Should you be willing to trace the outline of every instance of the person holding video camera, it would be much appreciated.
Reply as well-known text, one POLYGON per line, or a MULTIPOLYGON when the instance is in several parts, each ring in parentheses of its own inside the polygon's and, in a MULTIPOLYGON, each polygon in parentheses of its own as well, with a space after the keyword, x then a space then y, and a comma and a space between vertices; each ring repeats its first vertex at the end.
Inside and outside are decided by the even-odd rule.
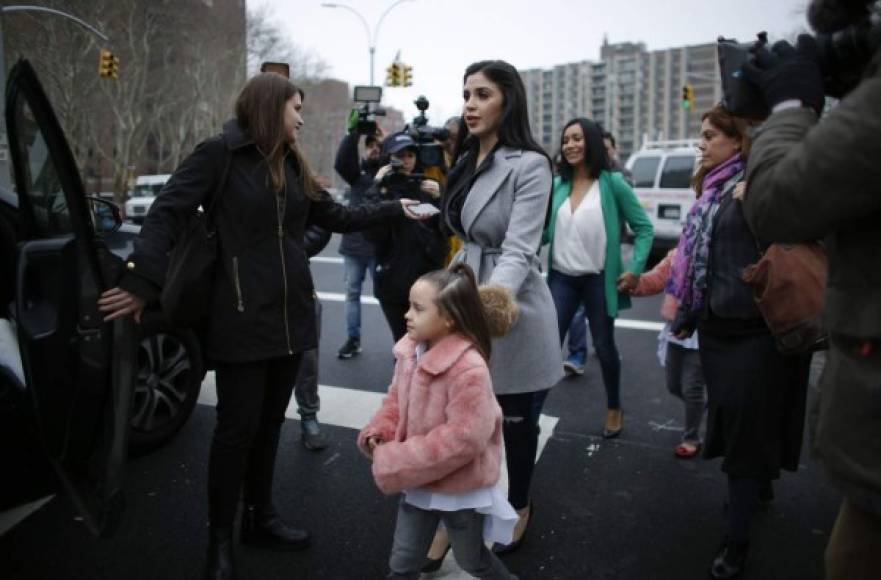
MULTIPOLYGON (((406 334, 405 314, 409 308, 409 289, 416 280, 425 273, 442 267, 448 244, 440 231, 437 216, 418 223, 403 219, 364 231, 365 238, 375 245, 377 269, 374 281, 374 291, 389 325, 395 343, 406 334)), ((421 168, 418 160, 419 146, 407 132, 400 132, 389 136, 383 143, 383 153, 390 157, 390 162, 377 171, 373 184, 365 195, 366 200, 377 201, 411 199, 438 208, 441 192, 439 184, 435 180, 425 179, 417 170, 421 168)))
MULTIPOLYGON (((354 109, 348 120, 348 132, 341 142, 336 156, 334 168, 350 187, 348 194, 349 206, 353 207, 363 204, 364 195, 372 185, 375 176, 381 165, 382 130, 374 123, 367 126, 360 122, 359 109, 354 109), (365 157, 361 159, 359 153, 359 143, 364 137, 365 157)), ((338 252, 343 256, 346 293, 346 317, 347 339, 338 352, 338 358, 346 360, 358 355, 361 351, 361 296, 362 286, 368 272, 375 279, 376 264, 374 246, 364 236, 362 232, 350 232, 343 234, 338 252)))
POLYGON ((830 479, 845 495, 825 555, 827 580, 879 578, 877 559, 881 546, 881 271, 878 267, 881 250, 881 20, 881 2, 862 0, 814 0, 809 7, 809 21, 818 36, 800 35, 795 47, 785 42, 754 48, 755 59, 742 67, 746 77, 757 89, 771 113, 757 136, 747 170, 747 189, 743 205, 748 224, 765 241, 791 243, 825 239, 829 266, 825 320, 830 346, 820 392, 814 448, 830 479), (837 107, 819 120, 826 94, 842 98, 837 107))

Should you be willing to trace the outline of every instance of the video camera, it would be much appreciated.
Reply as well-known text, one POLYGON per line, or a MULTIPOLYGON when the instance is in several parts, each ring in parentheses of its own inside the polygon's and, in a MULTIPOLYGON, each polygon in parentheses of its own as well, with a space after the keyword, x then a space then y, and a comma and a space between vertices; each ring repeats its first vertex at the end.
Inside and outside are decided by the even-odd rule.
POLYGON ((425 167, 442 166, 444 162, 443 147, 439 142, 446 141, 450 135, 448 129, 429 126, 425 113, 428 109, 430 104, 426 97, 420 95, 414 102, 420 113, 403 130, 416 142, 419 162, 425 167))
MULTIPOLYGON (((840 98, 854 88, 860 81, 863 71, 881 45, 881 2, 874 0, 865 0, 865 9, 862 15, 847 26, 839 30, 815 35, 821 71, 823 75, 825 93, 831 97, 840 98)), ((763 120, 770 112, 758 91, 744 76, 742 70, 743 64, 755 60, 754 49, 768 44, 767 32, 760 32, 756 42, 743 44, 736 40, 719 37, 717 44, 723 95, 723 105, 736 116, 763 120)))
POLYGON ((382 93, 382 87, 376 86, 356 86, 354 89, 354 101, 360 105, 358 109, 359 120, 356 129, 357 133, 364 135, 375 135, 377 132, 377 117, 386 116, 386 111, 382 108, 374 105, 381 101, 382 93))

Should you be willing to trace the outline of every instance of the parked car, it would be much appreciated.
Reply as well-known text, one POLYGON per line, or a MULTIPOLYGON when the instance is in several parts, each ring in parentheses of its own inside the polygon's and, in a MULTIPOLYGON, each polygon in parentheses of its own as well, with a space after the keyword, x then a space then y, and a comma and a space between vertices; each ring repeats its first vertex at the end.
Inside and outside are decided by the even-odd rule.
POLYGON ((654 238, 652 252, 655 256, 662 255, 675 246, 681 234, 685 218, 695 200, 695 194, 691 186, 691 180, 696 168, 696 141, 689 140, 646 142, 643 147, 629 158, 626 165, 633 175, 635 193, 648 214, 654 227, 654 238))
POLYGON ((87 196, 68 143, 31 64, 22 60, 9 72, 6 95, 6 125, 16 192, 0 191, 0 334, 5 353, 0 359, 0 458, 5 476, 0 477, 0 510, 45 495, 47 488, 58 486, 70 497, 89 528, 98 535, 111 533, 122 512, 121 484, 129 451, 144 452, 168 440, 183 425, 195 405, 205 371, 198 339, 192 331, 168 326, 157 310, 146 311, 142 325, 135 325, 130 317, 106 323, 97 310, 97 297, 117 280, 139 227, 123 223, 120 208, 107 200, 87 196))
POLYGON ((154 200, 171 176, 170 174, 159 174, 157 175, 145 175, 137 177, 134 189, 130 193, 129 199, 125 202, 125 216, 136 223, 142 223, 154 200))

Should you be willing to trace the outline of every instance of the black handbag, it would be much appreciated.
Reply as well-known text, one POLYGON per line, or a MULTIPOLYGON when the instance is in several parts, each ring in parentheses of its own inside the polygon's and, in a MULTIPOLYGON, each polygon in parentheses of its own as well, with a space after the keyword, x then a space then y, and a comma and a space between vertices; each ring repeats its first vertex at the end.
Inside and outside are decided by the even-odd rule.
POLYGON ((174 326, 183 327, 200 327, 208 317, 211 305, 209 298, 212 293, 216 264, 218 257, 218 245, 216 225, 214 221, 215 209, 228 175, 231 156, 227 150, 220 179, 212 197, 209 207, 204 211, 198 210, 191 216, 176 241, 169 256, 169 263, 160 298, 160 303, 164 318, 174 326))

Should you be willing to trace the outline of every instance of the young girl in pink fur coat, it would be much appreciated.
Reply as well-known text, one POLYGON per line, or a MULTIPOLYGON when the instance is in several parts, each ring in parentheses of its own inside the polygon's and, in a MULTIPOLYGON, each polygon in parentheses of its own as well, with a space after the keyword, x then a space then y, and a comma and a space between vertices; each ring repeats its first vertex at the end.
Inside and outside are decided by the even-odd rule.
POLYGON ((389 495, 402 492, 390 562, 390 579, 418 579, 439 521, 446 527, 457 563, 467 572, 478 578, 506 580, 515 578, 485 545, 484 540, 510 543, 517 515, 497 486, 500 470, 502 435, 502 412, 494 396, 487 362, 490 355, 490 327, 495 321, 488 320, 471 268, 461 263, 449 269, 424 274, 410 289, 410 306, 405 316, 407 333, 394 347, 396 364, 389 392, 375 416, 358 436, 358 447, 373 460, 372 472, 379 489, 389 495))

